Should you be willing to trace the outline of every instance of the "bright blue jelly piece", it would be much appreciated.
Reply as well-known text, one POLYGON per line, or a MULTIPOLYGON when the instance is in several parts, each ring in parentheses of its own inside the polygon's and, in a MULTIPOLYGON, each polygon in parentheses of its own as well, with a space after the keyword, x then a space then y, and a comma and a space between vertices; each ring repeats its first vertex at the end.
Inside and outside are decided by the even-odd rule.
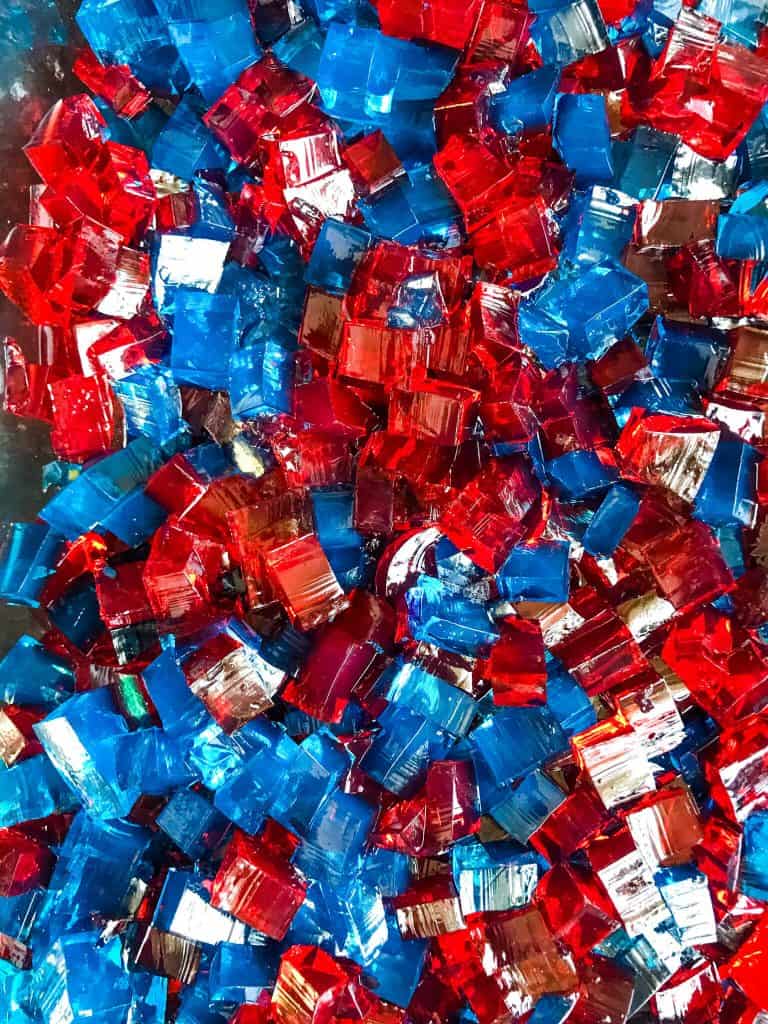
POLYGON ((202 121, 205 107, 190 94, 185 94, 155 141, 152 150, 152 162, 154 166, 168 171, 185 180, 191 180, 199 169, 226 168, 230 161, 225 151, 202 121))
POLYGON ((514 548, 496 574, 500 596, 510 601, 529 600, 533 601, 566 602, 569 591, 569 542, 542 542, 529 546, 514 548))
POLYGON ((0 662, 0 703, 48 706, 60 704, 70 696, 74 689, 74 677, 72 669, 64 659, 51 652, 32 636, 21 636, 0 662))
POLYGON ((492 126, 508 134, 516 134, 524 130, 531 131, 540 130, 547 126, 552 120, 559 78, 558 69, 551 67, 544 67, 511 80, 503 91, 491 96, 489 117, 492 126))
POLYGON ((558 96, 555 111, 554 134, 554 145, 564 162, 575 174, 577 184, 598 183, 608 184, 613 179, 613 169, 611 157, 611 139, 605 100, 601 94, 563 94, 558 96))
POLYGON ((712 526, 750 526, 754 523, 757 511, 756 499, 758 452, 747 443, 735 437, 722 435, 719 441, 712 460, 694 502, 694 516, 712 526))
POLYGON ((128 732, 125 720, 116 712, 110 692, 104 688, 75 695, 33 727, 35 732, 52 763, 89 814, 97 818, 110 819, 127 815, 140 792, 132 787, 125 788, 121 785, 118 740, 128 732))
POLYGON ((768 811, 753 811, 745 821, 743 827, 743 858, 739 890, 754 899, 762 901, 768 899, 768 811))
POLYGON ((36 607, 47 578, 53 571, 64 549, 63 538, 44 523, 38 522, 6 523, 0 531, 0 599, 9 603, 36 607))
POLYGON ((229 382, 229 363, 240 336, 241 318, 239 302, 228 295, 220 295, 183 288, 176 294, 176 302, 171 360, 171 366, 175 381, 213 390, 226 388, 229 382))
POLYGON ((586 551, 598 558, 605 558, 612 555, 636 517, 639 507, 639 498, 631 488, 622 484, 617 484, 608 491, 587 527, 582 542, 586 551))
POLYGON ((305 279, 308 284, 332 293, 341 293, 347 290, 356 265, 372 240, 370 234, 363 229, 336 219, 330 218, 324 221, 312 251, 305 275, 305 279))
POLYGON ((403 662, 398 668, 391 679, 385 696, 388 701, 408 707, 436 725, 457 736, 465 735, 476 713, 475 702, 470 695, 411 662, 403 662))
POLYGON ((501 800, 490 808, 490 814, 512 838, 525 845, 529 842, 531 836, 566 797, 563 791, 539 770, 530 773, 501 800))
POLYGON ((582 500, 605 490, 618 479, 618 470, 615 466, 602 462, 594 450, 578 449, 566 453, 546 463, 547 474, 557 487, 562 497, 568 501, 582 500))
POLYGON ((568 741, 555 716, 546 708, 521 708, 501 708, 473 731, 470 741, 475 752, 486 764, 499 785, 506 785, 533 770, 568 747, 568 741))
POLYGON ((408 614, 409 628, 415 638, 463 655, 477 656, 481 649, 495 643, 498 638, 498 629, 483 606, 470 601, 446 587, 441 581, 433 577, 421 575, 416 586, 408 590, 405 597, 408 614))

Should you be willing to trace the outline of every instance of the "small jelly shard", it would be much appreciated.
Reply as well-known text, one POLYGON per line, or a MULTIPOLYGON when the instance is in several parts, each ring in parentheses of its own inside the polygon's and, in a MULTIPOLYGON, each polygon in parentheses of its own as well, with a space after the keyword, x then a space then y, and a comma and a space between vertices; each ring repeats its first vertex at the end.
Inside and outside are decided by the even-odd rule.
POLYGON ((664 487, 685 501, 693 501, 701 487, 720 440, 720 430, 709 421, 695 417, 679 417, 662 414, 644 414, 639 410, 626 424, 617 444, 617 452, 620 457, 624 474, 628 477, 647 484, 664 487))
POLYGON ((100 689, 76 695, 35 725, 35 732, 46 754, 71 790, 95 817, 107 819, 126 815, 139 794, 120 772, 121 740, 127 732, 127 723, 117 712, 108 689, 100 689))
POLYGON ((574 737, 572 741, 578 760, 608 810, 656 789, 652 767, 647 759, 640 737, 630 726, 615 718, 602 721, 574 737))
POLYGON ((396 0, 378 0, 376 6, 383 31, 388 35, 437 43, 460 50, 464 48, 474 27, 476 17, 481 6, 480 0, 472 0, 467 4, 458 3, 454 0, 440 0, 427 8, 418 0, 409 0, 404 5, 396 0))
POLYGON ((662 924, 670 916, 651 872, 635 846, 629 833, 625 830, 594 840, 589 847, 590 862, 621 919, 628 935, 637 936, 662 924))
POLYGON ((122 431, 119 427, 120 419, 120 408, 109 385, 103 378, 71 376, 61 379, 50 385, 53 416, 52 444, 57 455, 74 462, 84 462, 95 456, 121 447, 122 431))
POLYGON ((531 837, 531 846, 552 861, 569 858, 578 850, 582 849, 603 830, 611 818, 599 797, 592 788, 586 785, 580 785, 555 807, 531 837))
POLYGON ((564 799, 565 794, 540 768, 527 774, 516 784, 504 790, 500 799, 491 803, 488 811, 492 818, 514 839, 523 844, 528 844, 532 836, 564 799))
POLYGON ((213 906, 229 913, 267 935, 278 940, 284 938, 293 917, 305 899, 306 887, 297 872, 284 860, 265 846, 264 842, 237 831, 226 847, 223 859, 213 883, 211 901, 213 906))
POLYGON ((509 993, 515 993, 524 1007, 529 999, 534 1001, 543 994, 573 991, 576 985, 576 973, 570 958, 558 956, 555 941, 538 908, 532 907, 496 915, 483 916, 469 929, 473 942, 480 951, 483 962, 483 972, 491 976, 497 976, 509 993))

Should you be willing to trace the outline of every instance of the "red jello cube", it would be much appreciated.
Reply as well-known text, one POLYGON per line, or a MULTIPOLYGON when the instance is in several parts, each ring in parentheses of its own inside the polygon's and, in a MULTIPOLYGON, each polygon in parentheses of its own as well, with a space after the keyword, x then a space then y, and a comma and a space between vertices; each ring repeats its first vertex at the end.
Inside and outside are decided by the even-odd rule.
POLYGON ((282 941, 296 912, 303 902, 306 894, 306 885, 288 862, 275 856, 255 838, 237 831, 227 846, 220 866, 212 885, 211 898, 212 905, 231 914, 273 939, 282 941))
POLYGON ((53 382, 50 386, 53 414, 53 430, 51 436, 51 443, 58 456, 75 462, 84 462, 93 457, 121 447, 123 442, 121 409, 107 381, 101 377, 72 376, 53 382))
POLYGON ((463 551, 479 566, 489 572, 495 573, 516 543, 525 538, 537 523, 541 508, 541 489, 526 459, 521 456, 515 456, 508 459, 495 459, 466 486, 456 500, 449 505, 441 518, 441 527, 456 547, 463 551))
POLYGON ((425 381, 407 391, 396 389, 391 392, 388 413, 388 428, 391 433, 407 435, 441 445, 455 446, 468 437, 472 424, 472 414, 476 410, 480 392, 460 385, 435 381, 425 381))
POLYGON ((347 600, 333 572, 324 551, 315 535, 308 534, 288 541, 264 552, 264 561, 269 579, 283 603, 290 618, 302 629, 311 629, 330 619, 347 605, 347 600))
POLYGON ((662 658, 680 677, 689 688, 697 701, 718 721, 725 725, 763 707, 768 697, 768 663, 760 646, 727 615, 708 606, 696 614, 677 620, 672 626, 662 651, 662 658))
POLYGON ((143 576, 146 562, 138 562, 122 563, 99 574, 96 579, 96 589, 100 614, 103 622, 110 629, 128 626, 152 620, 154 616, 144 587, 143 576))
POLYGON ((48 883, 55 861, 54 855, 47 846, 17 829, 0 829, 0 897, 7 898, 18 896, 35 888, 44 888, 48 883))
POLYGON ((501 706, 532 706, 544 704, 546 700, 546 683, 547 677, 544 646, 540 624, 519 619, 514 620, 506 619, 501 626, 501 639, 492 647, 490 656, 479 665, 478 669, 482 676, 490 681, 494 704, 501 706))
POLYGON ((596 835, 605 829, 611 818, 595 791, 590 786, 579 786, 561 802, 533 834, 530 841, 533 847, 553 862, 571 857, 577 850, 582 849, 596 835))
POLYGON ((621 926, 609 899, 595 875, 585 868, 565 863, 556 865, 545 874, 537 887, 535 899, 555 938, 564 942, 578 960, 621 926))
POLYGON ((381 131, 377 130, 360 138, 343 150, 343 160, 349 168, 359 194, 364 195, 373 195, 405 173, 399 158, 381 131))
POLYGON ((375 0, 383 32, 405 39, 421 39, 457 49, 464 49, 474 25, 482 0, 437 0, 427 6, 420 0, 375 0))
POLYGON ((224 550, 222 545, 190 533, 170 519, 154 536, 149 556, 145 564, 143 579, 149 601, 156 617, 173 622, 184 619, 208 618, 214 611, 212 589, 222 569, 224 550))
POLYGON ((337 723, 341 721, 354 688, 372 673, 374 679, 384 666, 380 654, 382 648, 391 650, 394 638, 395 617, 389 604, 364 591, 356 591, 348 608, 341 612, 333 622, 326 625, 318 635, 297 678, 289 682, 282 695, 284 699, 300 708, 313 717, 326 722, 337 723))

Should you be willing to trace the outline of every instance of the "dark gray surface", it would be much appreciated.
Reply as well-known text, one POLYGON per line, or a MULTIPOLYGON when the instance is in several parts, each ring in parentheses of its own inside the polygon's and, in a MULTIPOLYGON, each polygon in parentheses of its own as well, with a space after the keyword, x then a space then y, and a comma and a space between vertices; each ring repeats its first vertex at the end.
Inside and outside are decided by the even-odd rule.
MULTIPOLYGON (((38 121, 58 97, 82 90, 82 86, 71 74, 72 54, 80 43, 71 17, 78 4, 73 0, 62 0, 58 4, 69 41, 67 46, 42 44, 15 57, 12 66, 4 61, 2 81, 11 86, 0 92, 0 238, 4 238, 11 224, 27 220, 29 185, 38 181, 21 150, 38 121)), ((41 487, 42 467, 53 458, 49 442, 49 429, 45 424, 0 413, 0 522, 34 519, 45 499, 41 487)), ((23 608, 0 606, 0 656, 26 631, 40 632, 35 613, 23 608)), ((22 322, 15 308, 0 294, 0 336, 16 337, 26 353, 34 358, 35 341, 34 330, 22 322)), ((29 16, 34 20, 34 7, 29 16)))

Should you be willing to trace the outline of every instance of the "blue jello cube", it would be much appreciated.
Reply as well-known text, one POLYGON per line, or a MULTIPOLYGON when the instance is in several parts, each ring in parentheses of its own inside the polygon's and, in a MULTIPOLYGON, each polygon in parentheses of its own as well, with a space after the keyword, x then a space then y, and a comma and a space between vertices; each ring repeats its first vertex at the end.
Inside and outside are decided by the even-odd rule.
POLYGON ((762 901, 768 899, 768 811, 753 811, 745 821, 743 826, 744 842, 742 871, 739 887, 740 891, 754 899, 762 901))
POLYGON ((362 228, 335 219, 329 218, 324 221, 314 246, 305 275, 306 283, 329 292, 340 293, 347 290, 356 265, 370 243, 371 235, 362 228))
POLYGON ((490 808, 490 814, 512 838, 525 845, 529 842, 531 836, 564 799, 565 795, 559 787, 540 771, 535 771, 526 775, 518 785, 510 790, 504 798, 490 808))
POLYGON ((49 651, 36 639, 28 635, 21 636, 0 662, 0 703, 25 704, 41 706, 50 706, 60 704, 70 696, 74 689, 74 677, 72 669, 64 659, 49 651))
POLYGON ((139 794, 137 789, 122 787, 119 775, 120 768, 118 739, 127 733, 126 721, 116 712, 110 692, 104 688, 75 695, 33 727, 35 732, 49 758, 69 787, 90 814, 96 818, 110 819, 127 815, 139 794))
POLYGON ((554 144, 564 162, 575 174, 577 184, 608 183, 613 179, 613 169, 611 157, 611 141, 605 99, 601 94, 586 94, 565 94, 558 96, 555 113, 554 132, 554 144))
POLYGON ((156 819, 157 826, 192 860, 198 859, 213 848, 226 829, 226 820, 203 795, 192 790, 182 789, 175 792, 156 819))
POLYGON ((77 24, 90 46, 105 63, 128 63, 137 77, 149 87, 170 93, 185 85, 188 77, 181 66, 178 53, 171 40, 166 23, 152 0, 83 0, 76 15, 77 24))
POLYGON ((566 453, 546 463, 547 474, 556 485, 563 498, 568 501, 577 501, 606 490, 618 477, 618 470, 615 465, 607 464, 600 459, 594 450, 578 449, 566 453))
POLYGON ((522 131, 533 131, 543 129, 551 122, 553 114, 559 76, 557 69, 550 67, 544 67, 511 80, 503 91, 495 94, 491 97, 489 118, 492 125, 501 131, 510 134, 515 134, 522 131))
POLYGON ((171 367, 176 381, 213 390, 226 388, 229 381, 229 364, 240 336, 241 318, 239 302, 228 295, 220 295, 189 289, 177 291, 171 359, 171 367))
POLYGON ((276 956, 271 949, 244 943, 232 943, 222 942, 217 945, 211 964, 208 982, 211 1003, 237 1004, 246 1003, 255 1003, 263 992, 274 984, 277 972, 276 956))
POLYGON ((692 384, 699 390, 711 389, 715 382, 719 368, 728 350, 727 337, 721 332, 705 326, 681 324, 657 316, 650 333, 645 351, 651 369, 655 375, 673 381, 681 381, 692 384))
POLYGON ((476 713, 476 704, 470 695, 427 671, 421 666, 411 662, 405 662, 400 664, 391 678, 384 697, 390 702, 410 708, 437 726, 456 736, 465 735, 476 713))
POLYGON ((526 600, 562 603, 567 600, 569 591, 569 542, 543 542, 513 549, 497 573, 496 578, 500 595, 510 601, 526 600))
POLYGON ((165 0, 155 0, 156 5, 166 19, 170 38, 176 47, 191 83, 197 87, 207 103, 212 103, 242 71, 261 57, 263 51, 255 39, 246 0, 217 0, 213 3, 194 5, 195 20, 190 19, 190 4, 165 0))
POLYGON ((506 785, 521 777, 568 748, 568 741, 556 718, 548 708, 509 707, 500 709, 473 731, 470 741, 476 755, 484 761, 499 785, 506 785))
POLYGON ((75 804, 48 757, 40 755, 23 761, 9 769, 0 771, 0 828, 6 828, 27 821, 46 817, 58 811, 69 809, 75 804))
POLYGON ((422 781, 429 763, 433 760, 445 758, 454 741, 450 735, 408 708, 390 704, 378 717, 379 730, 368 749, 361 759, 361 768, 388 790, 403 796, 410 795, 422 781))
POLYGON ((583 539, 583 545, 586 551, 598 558, 605 558, 612 555, 636 517, 639 507, 639 499, 632 489, 622 484, 617 484, 608 491, 587 527, 583 539))
POLYGON ((238 418, 247 419, 263 415, 290 414, 293 410, 295 352, 274 339, 252 343, 234 351, 231 358, 229 388, 233 414, 238 418))
POLYGON ((230 159, 202 120, 205 107, 190 94, 185 94, 155 141, 152 150, 152 162, 154 166, 168 171, 185 180, 191 180, 199 169, 227 168, 230 159))
POLYGON ((477 656, 480 651, 496 642, 499 636, 498 629, 483 605, 472 602, 462 595, 454 592, 438 579, 425 575, 421 575, 416 586, 408 590, 405 597, 408 614, 409 629, 415 638, 463 655, 477 656))
POLYGON ((738 438, 722 435, 694 503, 694 516, 712 526, 752 526, 757 512, 756 499, 758 454, 754 448, 738 438))
POLYGON ((63 537, 41 522, 6 523, 0 532, 0 598, 9 603, 36 607, 47 578, 54 570, 63 549, 63 537))

